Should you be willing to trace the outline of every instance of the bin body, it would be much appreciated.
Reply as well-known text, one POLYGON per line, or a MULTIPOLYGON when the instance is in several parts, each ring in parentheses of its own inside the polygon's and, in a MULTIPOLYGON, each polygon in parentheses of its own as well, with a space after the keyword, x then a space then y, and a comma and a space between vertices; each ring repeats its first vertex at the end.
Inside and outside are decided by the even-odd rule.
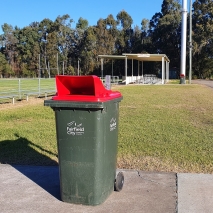
POLYGON ((119 109, 119 103, 123 97, 119 97, 110 100, 94 102, 49 100, 45 100, 45 105, 50 107, 55 111, 56 129, 60 178, 60 183, 61 197, 62 201, 70 203, 89 205, 98 205, 105 201, 107 197, 111 194, 114 189, 114 184, 116 173, 117 153, 118 131, 119 109))
POLYGON ((185 80, 185 76, 186 75, 182 74, 180 76, 180 84, 185 84, 186 83, 185 80))

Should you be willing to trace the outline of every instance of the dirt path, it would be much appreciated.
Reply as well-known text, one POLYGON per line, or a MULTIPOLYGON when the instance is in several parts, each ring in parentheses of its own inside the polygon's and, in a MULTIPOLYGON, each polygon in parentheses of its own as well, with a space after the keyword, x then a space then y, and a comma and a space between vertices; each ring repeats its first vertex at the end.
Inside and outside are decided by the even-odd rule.
POLYGON ((31 97, 28 101, 24 100, 19 101, 15 101, 15 103, 13 104, 9 102, 10 103, 0 103, 0 111, 9 109, 20 108, 27 105, 30 106, 34 105, 41 104, 43 103, 45 99, 43 98, 38 98, 31 97))

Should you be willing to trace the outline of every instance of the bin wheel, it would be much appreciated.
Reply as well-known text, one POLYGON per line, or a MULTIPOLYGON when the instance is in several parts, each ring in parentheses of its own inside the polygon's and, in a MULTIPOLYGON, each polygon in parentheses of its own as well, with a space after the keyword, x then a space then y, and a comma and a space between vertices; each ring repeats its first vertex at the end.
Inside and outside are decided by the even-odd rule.
POLYGON ((123 172, 119 172, 116 177, 114 185, 114 190, 118 192, 122 190, 124 182, 124 176, 123 172))

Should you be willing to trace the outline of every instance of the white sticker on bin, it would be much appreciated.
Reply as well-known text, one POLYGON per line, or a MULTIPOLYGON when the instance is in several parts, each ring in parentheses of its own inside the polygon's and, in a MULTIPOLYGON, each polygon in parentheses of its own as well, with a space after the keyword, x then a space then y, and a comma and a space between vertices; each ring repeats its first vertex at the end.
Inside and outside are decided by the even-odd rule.
POLYGON ((111 131, 115 130, 117 125, 116 120, 116 118, 112 118, 110 121, 110 131, 111 131))
POLYGON ((84 128, 82 124, 83 123, 78 124, 74 121, 71 122, 67 124, 67 134, 70 135, 74 135, 72 136, 77 135, 83 135, 84 133, 84 128))

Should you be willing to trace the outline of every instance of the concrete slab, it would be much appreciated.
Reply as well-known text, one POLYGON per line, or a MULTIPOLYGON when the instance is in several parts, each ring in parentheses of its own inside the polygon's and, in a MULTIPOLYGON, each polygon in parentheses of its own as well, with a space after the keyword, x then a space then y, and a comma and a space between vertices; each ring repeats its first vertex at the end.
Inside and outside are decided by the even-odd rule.
POLYGON ((177 182, 178 190, 178 212, 181 213, 212 213, 213 211, 213 175, 211 174, 189 174, 181 173, 177 175, 178 179, 178 184, 177 182))
POLYGON ((23 166, 15 166, 0 164, 0 208, 2 213, 30 213, 44 212, 46 213, 84 212, 91 213, 126 212, 134 213, 135 212, 164 213, 168 212, 169 213, 177 211, 176 206, 177 197, 176 190, 176 173, 162 173, 146 172, 131 170, 122 170, 125 177, 125 181, 123 189, 121 192, 113 192, 103 204, 94 207, 90 206, 76 205, 62 202, 60 199, 60 195, 59 174, 58 167, 23 166))

